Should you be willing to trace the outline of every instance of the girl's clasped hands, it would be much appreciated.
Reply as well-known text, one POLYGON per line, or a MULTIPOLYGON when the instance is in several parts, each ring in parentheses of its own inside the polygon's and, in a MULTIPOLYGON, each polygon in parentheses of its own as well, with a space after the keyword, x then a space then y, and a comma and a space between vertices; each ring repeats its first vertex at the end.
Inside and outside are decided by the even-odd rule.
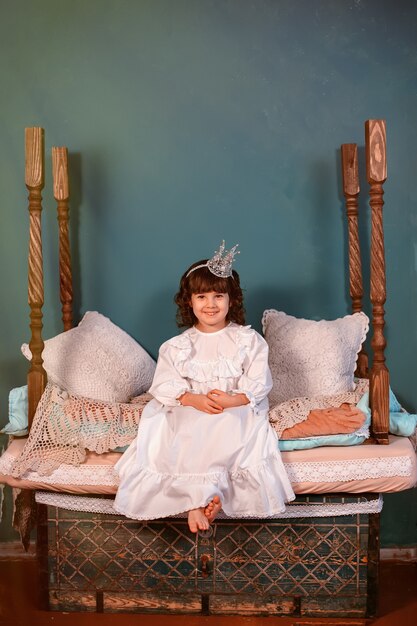
POLYGON ((187 392, 182 395, 179 399, 180 404, 183 406, 190 406, 198 410, 211 414, 218 414, 224 412, 222 410, 245 405, 250 403, 245 393, 231 394, 218 389, 214 389, 205 394, 199 394, 187 392))

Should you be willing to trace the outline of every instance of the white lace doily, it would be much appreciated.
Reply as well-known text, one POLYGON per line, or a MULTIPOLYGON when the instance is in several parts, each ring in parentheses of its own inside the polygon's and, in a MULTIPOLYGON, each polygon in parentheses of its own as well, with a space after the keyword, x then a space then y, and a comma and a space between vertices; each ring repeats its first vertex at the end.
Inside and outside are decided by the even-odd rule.
MULTIPOLYGON (((356 502, 332 503, 320 503, 314 502, 303 504, 292 504, 288 505, 286 511, 270 519, 280 519, 308 517, 318 517, 341 516, 359 514, 379 513, 382 509, 383 501, 381 494, 378 498, 356 502)), ((53 493, 38 491, 36 494, 36 502, 58 507, 66 510, 120 515, 113 507, 114 498, 100 498, 53 493)), ((174 517, 181 518, 186 517, 186 513, 174 517)), ((219 519, 226 519, 226 515, 218 515, 219 519)))

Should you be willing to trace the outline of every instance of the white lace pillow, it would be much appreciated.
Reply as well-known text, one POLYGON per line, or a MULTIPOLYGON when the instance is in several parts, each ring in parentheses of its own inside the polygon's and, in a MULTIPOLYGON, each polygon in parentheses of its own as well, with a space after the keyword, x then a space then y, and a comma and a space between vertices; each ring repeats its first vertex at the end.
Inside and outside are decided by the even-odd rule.
POLYGON ((262 322, 264 336, 269 346, 269 363, 273 380, 273 388, 269 396, 271 408, 280 403, 297 397, 328 396, 353 391, 357 356, 369 328, 369 318, 362 312, 353 314, 331 321, 324 320, 316 321, 297 318, 275 310, 266 310, 263 315, 262 322))
MULTIPOLYGON (((44 366, 49 380, 72 394, 106 402, 127 402, 132 396, 136 396, 148 390, 151 384, 155 368, 155 361, 134 339, 104 316, 97 312, 87 312, 78 326, 46 341, 43 354, 44 366)), ((28 344, 23 344, 21 349, 26 358, 31 359, 31 354, 28 344)))

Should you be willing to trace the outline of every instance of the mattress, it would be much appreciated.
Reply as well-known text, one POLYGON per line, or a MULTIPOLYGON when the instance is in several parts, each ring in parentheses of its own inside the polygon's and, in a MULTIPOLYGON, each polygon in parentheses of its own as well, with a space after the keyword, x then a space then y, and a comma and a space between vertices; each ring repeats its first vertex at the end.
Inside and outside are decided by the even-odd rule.
MULTIPOLYGON (((354 493, 390 493, 405 490, 415 486, 417 482, 417 471, 416 454, 409 438, 390 435, 390 445, 367 444, 343 447, 323 447, 304 450, 282 452, 283 461, 293 488, 296 494, 354 493)), ((87 453, 85 462, 79 466, 75 466, 63 464, 48 476, 40 475, 34 471, 28 471, 20 480, 11 476, 10 472, 14 459, 19 456, 25 444, 25 439, 14 439, 0 458, 0 482, 16 488, 59 492, 72 494, 115 495, 118 485, 118 477, 113 467, 122 453, 112 452, 99 455, 91 452, 87 453)))

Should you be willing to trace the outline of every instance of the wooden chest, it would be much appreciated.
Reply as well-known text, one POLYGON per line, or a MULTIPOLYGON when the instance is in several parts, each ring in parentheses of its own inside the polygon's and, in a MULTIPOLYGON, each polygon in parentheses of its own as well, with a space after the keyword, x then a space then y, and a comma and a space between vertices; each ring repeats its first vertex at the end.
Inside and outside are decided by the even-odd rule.
MULTIPOLYGON (((341 516, 316 517, 310 516, 272 520, 219 520, 207 531, 194 536, 188 529, 185 519, 176 518, 145 523, 127 519, 123 516, 72 511, 40 503, 38 537, 43 587, 50 610, 114 612, 161 612, 214 614, 321 616, 364 617, 375 613, 378 564, 378 538, 379 514, 358 513, 341 516)), ((320 496, 298 497, 294 504, 314 507, 343 502, 349 504, 376 500, 377 495, 359 496, 320 496)))

